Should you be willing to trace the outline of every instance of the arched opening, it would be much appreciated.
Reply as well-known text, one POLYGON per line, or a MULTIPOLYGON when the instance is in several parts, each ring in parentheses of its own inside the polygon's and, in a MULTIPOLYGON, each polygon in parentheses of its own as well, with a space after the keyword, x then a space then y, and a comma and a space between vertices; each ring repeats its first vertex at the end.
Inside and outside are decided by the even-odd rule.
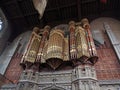
POLYGON ((44 90, 67 90, 63 88, 55 85, 54 87, 54 85, 43 89, 44 90))
POLYGON ((66 90, 62 88, 57 89, 59 88, 54 88, 50 89, 42 89, 45 90, 66 90))
POLYGON ((3 23, 1 19, 1 16, 0 19, 0 30, 2 30, 2 23, 3 23))

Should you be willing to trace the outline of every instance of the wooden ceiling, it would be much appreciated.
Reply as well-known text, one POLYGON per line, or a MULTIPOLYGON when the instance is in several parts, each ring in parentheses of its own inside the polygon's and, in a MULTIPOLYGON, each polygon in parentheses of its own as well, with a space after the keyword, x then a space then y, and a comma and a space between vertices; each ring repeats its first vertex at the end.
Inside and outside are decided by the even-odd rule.
MULTIPOLYGON (((25 31, 30 30, 35 26, 37 26, 41 28, 45 26, 47 24, 51 26, 52 27, 59 24, 63 23, 67 23, 71 20, 79 21, 82 18, 87 17, 90 21, 96 18, 104 16, 119 18, 120 18, 120 11, 119 13, 120 7, 120 0, 106 0, 107 1, 106 3, 102 3, 101 0, 52 0, 48 0, 47 6, 42 19, 40 21, 39 16, 39 15, 35 9, 33 5, 32 0, 0 0, 0 6, 2 9, 12 27, 13 34, 11 38, 13 39, 15 37, 19 34, 25 31)), ((105 0, 102 0, 103 1, 105 0)))

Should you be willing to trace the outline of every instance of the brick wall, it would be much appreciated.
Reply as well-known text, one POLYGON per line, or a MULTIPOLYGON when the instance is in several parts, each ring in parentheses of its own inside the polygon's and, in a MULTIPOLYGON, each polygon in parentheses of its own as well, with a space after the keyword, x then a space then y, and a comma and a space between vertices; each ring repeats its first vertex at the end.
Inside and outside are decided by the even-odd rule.
POLYGON ((120 22, 114 19, 110 18, 100 18, 98 19, 97 19, 92 22, 91 23, 91 30, 101 30, 104 38, 104 42, 105 41, 103 45, 102 45, 97 48, 97 52, 98 54, 99 60, 95 66, 97 72, 97 76, 99 80, 113 80, 120 79, 120 64, 118 59, 110 42, 108 38, 106 33, 104 31, 103 22, 108 22, 108 23, 111 27, 117 39, 120 40, 119 37, 120 39, 120 36, 117 35, 120 34, 120 29, 119 31, 120 26, 120 22))
MULTIPOLYGON (((97 75, 98 79, 103 80, 118 79, 120 79, 120 65, 114 51, 112 47, 108 47, 108 45, 104 45, 102 46, 98 48, 97 47, 97 51, 99 59, 99 60, 97 64, 95 66, 97 73, 97 75)), ((109 43, 107 42, 107 44, 111 44, 109 43)))
POLYGON ((29 39, 29 37, 31 33, 31 31, 24 32, 23 34, 20 35, 10 45, 8 49, 6 48, 6 51, 5 52, 7 52, 7 53, 2 53, 3 57, 2 58, 0 58, 1 61, 3 61, 3 62, 6 61, 5 63, 2 64, 3 66, 2 67, 3 68, 2 71, 5 70, 5 73, 4 72, 2 74, 4 74, 6 78, 7 78, 12 81, 13 83, 17 83, 19 79, 20 76, 22 71, 23 71, 22 67, 20 66, 21 59, 24 52, 26 48, 26 46, 29 39), (8 63, 8 66, 5 67, 6 64, 6 62, 8 63), (5 57, 7 57, 6 59, 5 57), (6 69, 6 67, 8 68, 6 69), (10 60, 7 60, 10 59, 10 60), (10 61, 8 62, 8 61, 10 61), (5 69, 4 68, 5 67, 5 69))
POLYGON ((12 58, 10 63, 5 73, 5 77, 12 81, 13 83, 17 83, 20 77, 21 73, 23 70, 21 66, 20 67, 20 63, 22 56, 23 55, 16 53, 18 54, 15 54, 12 58))

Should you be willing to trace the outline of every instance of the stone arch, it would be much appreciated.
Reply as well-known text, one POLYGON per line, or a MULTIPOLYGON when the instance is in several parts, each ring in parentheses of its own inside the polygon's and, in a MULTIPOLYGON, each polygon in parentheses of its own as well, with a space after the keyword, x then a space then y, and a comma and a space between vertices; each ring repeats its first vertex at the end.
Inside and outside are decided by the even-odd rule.
POLYGON ((5 33, 7 29, 8 25, 8 22, 5 15, 4 14, 4 13, 0 7, 0 16, 3 22, 2 32, 1 30, 0 34, 1 32, 4 33, 5 33))
POLYGON ((0 7, 0 19, 1 23, 0 36, 0 55, 2 55, 5 49, 9 44, 8 42, 7 42, 9 38, 11 33, 10 28, 8 25, 8 22, 4 14, 4 13, 0 7))
POLYGON ((25 31, 27 32, 22 33, 18 36, 16 37, 12 43, 12 47, 13 49, 19 40, 20 45, 21 43, 20 49, 16 52, 19 53, 24 54, 26 48, 31 34, 33 32, 29 31, 25 31))
POLYGON ((101 44, 104 44, 104 37, 102 37, 104 32, 105 32, 105 30, 103 24, 105 22, 107 22, 111 28, 112 30, 112 31, 118 40, 120 41, 120 34, 119 36, 120 30, 119 31, 120 25, 120 21, 114 18, 106 17, 99 17, 101 18, 97 18, 90 23, 91 29, 92 35, 93 33, 93 38, 98 40, 101 44), (98 33, 100 35, 101 33, 101 37, 99 39, 98 37, 98 33), (96 35, 96 36, 95 37, 95 35, 96 35), (97 37, 97 38, 96 39, 96 37, 97 37))
POLYGON ((52 86, 48 87, 47 87, 41 90, 67 90, 63 88, 55 85, 52 86))

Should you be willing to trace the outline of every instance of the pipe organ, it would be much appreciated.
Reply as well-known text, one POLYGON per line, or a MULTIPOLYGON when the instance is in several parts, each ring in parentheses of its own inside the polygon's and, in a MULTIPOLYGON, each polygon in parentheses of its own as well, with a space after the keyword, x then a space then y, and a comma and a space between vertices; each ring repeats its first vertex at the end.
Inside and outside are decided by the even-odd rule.
POLYGON ((87 62, 94 64, 97 60, 98 59, 95 47, 92 36, 90 31, 90 27, 89 23, 87 19, 83 19, 79 24, 74 22, 75 21, 70 21, 67 30, 62 30, 65 28, 54 28, 50 30, 50 28, 51 27, 47 26, 42 30, 44 31, 39 30, 38 28, 34 28, 29 41, 28 44, 26 51, 21 62, 21 63, 26 64, 26 62, 32 63, 33 64, 39 62, 37 63, 41 64, 45 63, 48 64, 51 68, 56 69, 65 61, 74 62, 73 64, 79 62, 83 64, 84 64, 87 62), (42 36, 39 34, 42 33, 42 36))

